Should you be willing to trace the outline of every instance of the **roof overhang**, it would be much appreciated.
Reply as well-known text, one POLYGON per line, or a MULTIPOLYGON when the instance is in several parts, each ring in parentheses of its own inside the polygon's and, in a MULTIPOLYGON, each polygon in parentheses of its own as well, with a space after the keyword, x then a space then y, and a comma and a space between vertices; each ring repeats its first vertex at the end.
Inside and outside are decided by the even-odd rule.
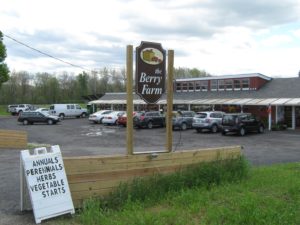
MULTIPOLYGON (((173 100, 173 104, 183 104, 204 105, 262 105, 260 106, 266 105, 277 105, 296 106, 300 106, 300 98, 234 98, 232 99, 207 99, 187 100, 175 99, 173 100)), ((127 104, 127 100, 103 100, 99 99, 101 100, 95 100, 88 103, 90 104, 127 104)), ((133 100, 133 104, 138 105, 146 104, 143 100, 137 99, 133 100)), ((160 100, 155 104, 167 104, 167 101, 164 99, 160 100)))

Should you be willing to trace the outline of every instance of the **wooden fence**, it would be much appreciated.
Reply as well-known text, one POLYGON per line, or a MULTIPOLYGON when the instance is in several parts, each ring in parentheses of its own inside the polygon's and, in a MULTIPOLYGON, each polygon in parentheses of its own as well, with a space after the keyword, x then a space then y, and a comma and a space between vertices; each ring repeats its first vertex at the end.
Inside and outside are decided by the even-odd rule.
POLYGON ((10 130, 6 130, 0 129, 0 148, 9 149, 23 149, 27 148, 27 132, 25 131, 10 130))
POLYGON ((68 157, 64 157, 64 163, 73 200, 76 207, 79 207, 83 200, 95 196, 104 196, 108 194, 122 182, 130 181, 137 177, 142 177, 155 174, 156 173, 169 173, 174 172, 179 169, 195 163, 211 161, 215 160, 218 158, 223 159, 241 156, 241 146, 232 146, 230 147, 225 147, 199 150, 181 151, 168 153, 148 154, 108 156, 98 156, 68 157))

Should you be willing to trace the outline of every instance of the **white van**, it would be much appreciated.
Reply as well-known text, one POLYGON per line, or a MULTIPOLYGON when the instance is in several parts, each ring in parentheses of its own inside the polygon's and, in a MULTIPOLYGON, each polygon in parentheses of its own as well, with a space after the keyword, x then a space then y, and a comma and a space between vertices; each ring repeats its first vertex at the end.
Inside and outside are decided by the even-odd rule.
POLYGON ((49 109, 50 114, 58 116, 62 119, 65 117, 75 117, 80 118, 78 117, 83 117, 83 118, 87 116, 87 109, 83 108, 81 108, 81 106, 77 104, 54 104, 49 107, 50 111, 49 109))

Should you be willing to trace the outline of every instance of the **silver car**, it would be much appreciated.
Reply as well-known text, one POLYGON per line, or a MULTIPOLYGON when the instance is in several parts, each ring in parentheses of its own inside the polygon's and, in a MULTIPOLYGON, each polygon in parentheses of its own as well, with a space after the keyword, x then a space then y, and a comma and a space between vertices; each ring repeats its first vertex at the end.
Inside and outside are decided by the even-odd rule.
POLYGON ((197 130, 197 132, 201 132, 203 130, 209 130, 213 133, 215 133, 222 129, 221 128, 222 118, 225 113, 220 111, 205 111, 203 112, 199 112, 194 116, 193 121, 193 125, 192 123, 193 128, 197 130))

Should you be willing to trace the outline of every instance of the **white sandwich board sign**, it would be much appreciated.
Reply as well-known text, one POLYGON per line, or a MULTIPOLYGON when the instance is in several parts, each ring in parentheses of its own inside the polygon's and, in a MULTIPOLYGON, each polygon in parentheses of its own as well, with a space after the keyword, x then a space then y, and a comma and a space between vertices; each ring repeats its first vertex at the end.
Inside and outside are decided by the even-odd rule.
MULTIPOLYGON (((31 155, 28 149, 21 151, 20 159, 21 167, 21 181, 23 176, 25 176, 27 186, 36 223, 39 223, 43 220, 68 213, 74 214, 75 213, 67 179, 60 149, 58 145, 52 147, 48 153, 45 147, 34 149, 34 153, 31 155)), ((21 206, 23 199, 21 195, 21 206)))

